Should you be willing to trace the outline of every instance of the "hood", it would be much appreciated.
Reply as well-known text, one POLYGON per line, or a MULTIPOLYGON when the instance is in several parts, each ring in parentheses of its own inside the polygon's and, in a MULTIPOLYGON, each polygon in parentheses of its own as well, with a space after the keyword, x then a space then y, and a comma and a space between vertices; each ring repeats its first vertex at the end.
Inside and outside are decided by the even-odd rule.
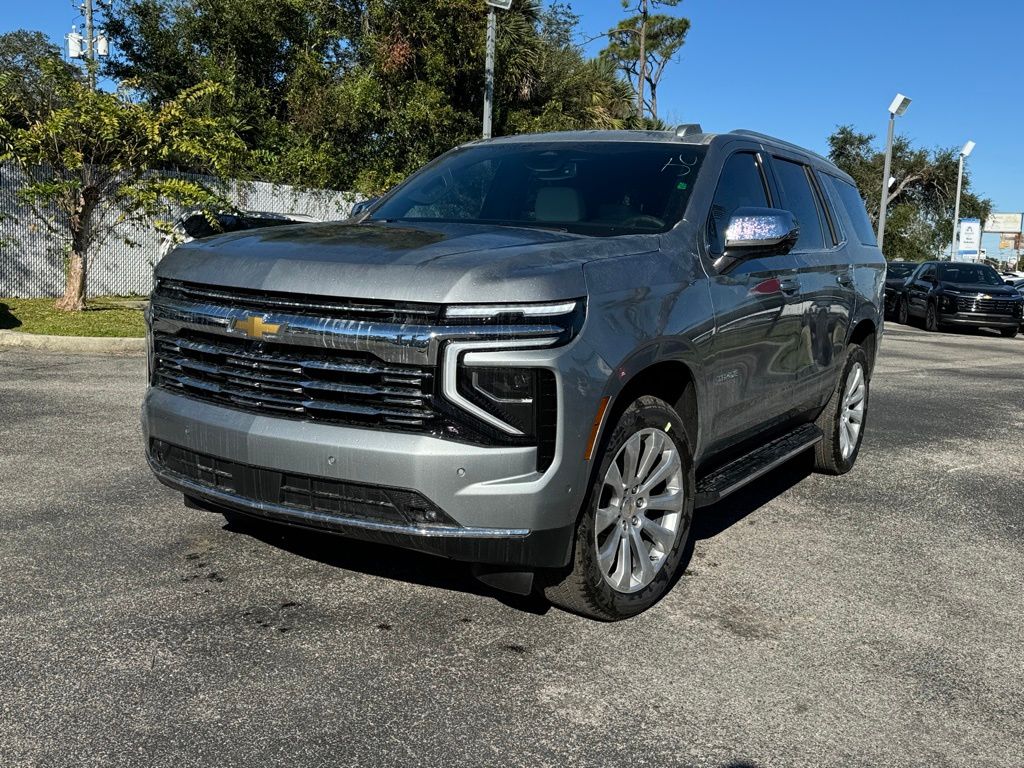
POLYGON ((1004 284, 1000 285, 965 284, 942 281, 940 285, 941 289, 960 293, 968 295, 987 294, 994 297, 998 296, 1003 297, 1015 297, 1020 295, 1018 291, 1012 287, 1004 284))
POLYGON ((903 286, 906 282, 908 278, 907 276, 901 277, 890 277, 886 276, 885 285, 888 288, 898 288, 903 286))
POLYGON ((444 223, 332 222, 267 228, 197 240, 181 245, 158 263, 155 276, 218 286, 365 299, 430 302, 527 301, 560 300, 585 293, 582 265, 589 260, 657 249, 661 239, 653 235, 599 238, 552 230, 444 223))

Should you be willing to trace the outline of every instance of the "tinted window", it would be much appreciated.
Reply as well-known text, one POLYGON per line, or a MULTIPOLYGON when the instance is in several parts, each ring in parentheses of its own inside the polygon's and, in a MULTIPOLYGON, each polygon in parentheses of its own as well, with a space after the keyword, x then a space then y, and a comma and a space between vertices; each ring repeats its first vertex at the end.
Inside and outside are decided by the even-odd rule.
POLYGON ((905 278, 909 276, 917 266, 916 264, 908 262, 892 262, 887 265, 887 277, 892 278, 905 278))
POLYGON ((506 226, 546 227, 602 236, 667 230, 682 218, 705 153, 705 147, 666 143, 592 142, 535 142, 487 144, 456 149, 438 159, 413 176, 371 212, 373 220, 459 222, 506 226))
POLYGON ((928 280, 935 278, 936 274, 936 269, 934 264, 926 266, 921 274, 917 279, 928 280))
POLYGON ((737 209, 743 207, 769 207, 769 200, 762 175, 754 155, 749 153, 739 153, 733 155, 726 161, 719 179, 708 222, 708 239, 713 253, 723 253, 725 244, 724 239, 729 220, 737 209))
POLYGON ((1003 281, 995 270, 988 265, 980 264, 951 263, 940 265, 938 274, 941 280, 954 283, 989 285, 1003 285, 1003 281))
POLYGON ((795 215, 800 228, 800 235, 794 251, 822 249, 825 245, 822 230, 822 216, 815 193, 810 184, 806 169, 803 165, 774 157, 774 166, 784 195, 786 207, 795 215))
POLYGON ((825 179, 835 193, 834 197, 840 200, 852 223, 858 239, 862 243, 868 245, 876 244, 876 234, 866 211, 864 202, 855 186, 847 182, 825 174, 825 179))

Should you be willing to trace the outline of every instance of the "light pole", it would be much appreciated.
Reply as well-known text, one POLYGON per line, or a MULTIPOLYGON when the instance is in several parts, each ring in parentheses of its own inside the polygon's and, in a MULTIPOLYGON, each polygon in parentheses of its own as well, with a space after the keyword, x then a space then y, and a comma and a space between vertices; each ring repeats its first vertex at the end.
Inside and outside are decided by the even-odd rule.
POLYGON ((963 171, 965 159, 971 154, 975 146, 975 142, 969 140, 965 144, 959 154, 958 171, 958 177, 953 222, 953 233, 950 251, 950 261, 953 261, 956 248, 958 231, 960 199, 961 195, 963 171))
POLYGON ((912 100, 898 92, 888 109, 890 116, 888 127, 887 140, 884 164, 882 192, 878 223, 877 244, 880 250, 883 246, 889 191, 891 185, 890 176, 891 161, 895 118, 904 115, 912 100))
POLYGON ((492 123, 496 34, 496 9, 509 10, 511 6, 512 0, 486 0, 488 11, 486 42, 485 75, 483 118, 483 139, 489 139, 492 135, 492 123))

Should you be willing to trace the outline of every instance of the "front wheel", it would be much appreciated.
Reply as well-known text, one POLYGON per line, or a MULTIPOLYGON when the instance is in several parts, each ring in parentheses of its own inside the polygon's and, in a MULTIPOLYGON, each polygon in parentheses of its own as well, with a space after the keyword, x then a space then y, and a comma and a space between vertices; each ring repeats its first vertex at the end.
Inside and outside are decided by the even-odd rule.
POLYGON ((816 421, 825 438, 814 447, 814 468, 819 472, 836 475, 844 474, 852 468, 858 455, 863 438, 869 400, 868 359, 863 347, 851 344, 843 371, 827 405, 816 421))
POLYGON ((926 330, 930 332, 937 332, 941 330, 941 327, 938 318, 937 308, 934 302, 928 304, 925 324, 926 330))
POLYGON ((545 594, 552 603, 572 612, 602 620, 613 621, 635 616, 661 599, 674 584, 690 535, 694 498, 694 474, 691 448, 681 418, 671 406, 657 398, 646 396, 638 398, 623 412, 601 452, 601 460, 577 527, 571 569, 545 588, 545 594))

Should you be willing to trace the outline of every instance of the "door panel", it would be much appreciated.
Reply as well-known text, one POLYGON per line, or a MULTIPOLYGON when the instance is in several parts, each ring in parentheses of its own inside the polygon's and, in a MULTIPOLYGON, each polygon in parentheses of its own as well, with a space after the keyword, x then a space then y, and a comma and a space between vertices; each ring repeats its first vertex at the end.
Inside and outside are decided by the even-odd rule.
POLYGON ((797 341, 800 337, 802 314, 799 304, 799 276, 792 256, 780 256, 739 263, 729 274, 710 278, 711 301, 715 311, 715 333, 708 367, 708 391, 716 402, 716 435, 719 447, 759 426, 767 426, 791 410, 791 401, 799 360, 797 341))

